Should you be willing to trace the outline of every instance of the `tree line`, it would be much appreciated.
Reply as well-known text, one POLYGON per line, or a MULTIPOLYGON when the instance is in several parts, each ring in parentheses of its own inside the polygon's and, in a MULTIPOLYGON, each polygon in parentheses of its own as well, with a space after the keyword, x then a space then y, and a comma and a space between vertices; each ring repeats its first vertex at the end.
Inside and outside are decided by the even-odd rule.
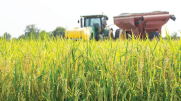
MULTIPOLYGON (((12 38, 15 39, 39 39, 39 38, 43 40, 45 37, 51 37, 49 38, 55 37, 53 38, 61 37, 59 38, 64 37, 64 34, 66 29, 63 27, 58 27, 54 30, 51 32, 47 32, 43 30, 42 31, 35 26, 37 25, 31 24, 31 25, 27 25, 25 31, 24 29, 24 34, 21 35, 17 38, 12 38)), ((8 39, 6 40, 11 39, 11 34, 6 32, 2 35, 4 36, 0 36, 0 38, 5 38, 8 39)))
POLYGON ((173 33, 170 35, 168 35, 168 37, 166 36, 162 38, 165 39, 170 38, 174 40, 179 39, 180 39, 180 36, 175 32, 173 33))
MULTIPOLYGON (((47 37, 52 38, 52 37, 57 38, 57 37, 62 38, 60 37, 64 38, 65 32, 66 29, 63 27, 57 27, 54 31, 50 32, 42 31, 39 29, 33 24, 29 25, 27 25, 25 31, 24 29, 24 34, 21 35, 17 38, 12 38, 15 39, 39 39, 39 38, 43 40, 46 36, 47 37)), ((6 32, 5 32, 3 36, 0 36, 0 40, 2 38, 11 39, 11 34, 6 32)), ((175 32, 170 35, 168 36, 172 39, 180 39, 180 38, 176 32, 175 32)), ((163 39, 167 39, 167 37, 163 37, 163 39)))

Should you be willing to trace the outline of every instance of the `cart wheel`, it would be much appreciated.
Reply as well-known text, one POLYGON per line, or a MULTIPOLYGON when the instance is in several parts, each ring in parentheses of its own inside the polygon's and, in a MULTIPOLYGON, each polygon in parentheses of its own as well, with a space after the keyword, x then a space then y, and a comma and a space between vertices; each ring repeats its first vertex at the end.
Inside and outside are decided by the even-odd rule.
POLYGON ((122 29, 117 29, 115 33, 115 40, 118 39, 124 39, 124 31, 120 30, 122 29), (121 31, 121 32, 120 33, 120 31, 121 31))
POLYGON ((148 39, 153 40, 155 38, 159 38, 160 36, 158 32, 153 32, 149 33, 148 39))

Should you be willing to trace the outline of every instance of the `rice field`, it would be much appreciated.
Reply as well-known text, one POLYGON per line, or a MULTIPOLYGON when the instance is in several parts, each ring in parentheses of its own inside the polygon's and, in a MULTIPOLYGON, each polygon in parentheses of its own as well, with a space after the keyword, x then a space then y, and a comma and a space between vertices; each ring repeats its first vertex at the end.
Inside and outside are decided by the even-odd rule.
POLYGON ((59 39, 55 40, 47 38, 44 40, 10 40, 0 39, 0 101, 42 101, 94 101, 116 101, 120 100, 125 101, 138 101, 142 100, 153 101, 180 101, 181 99, 181 40, 161 40, 163 39, 150 41, 151 40, 122 40, 112 41, 114 40, 96 41, 92 40, 88 41, 79 41, 59 39))

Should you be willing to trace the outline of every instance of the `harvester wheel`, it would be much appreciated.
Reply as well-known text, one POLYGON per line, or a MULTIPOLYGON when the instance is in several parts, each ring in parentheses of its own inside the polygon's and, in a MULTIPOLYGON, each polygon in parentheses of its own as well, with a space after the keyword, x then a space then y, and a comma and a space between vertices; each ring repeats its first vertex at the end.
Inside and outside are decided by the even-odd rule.
POLYGON ((121 29, 117 29, 115 33, 115 40, 118 39, 124 39, 124 33, 121 29))
POLYGON ((100 34, 99 34, 96 39, 96 41, 103 40, 103 36, 100 34))
POLYGON ((159 38, 160 34, 159 36, 159 33, 154 31, 154 32, 149 33, 148 39, 153 40, 155 38, 159 38))
POLYGON ((115 33, 115 41, 118 37, 119 38, 120 29, 117 29, 115 33))
POLYGON ((108 39, 113 39, 114 38, 113 35, 113 29, 111 27, 110 31, 109 29, 107 35, 108 39))

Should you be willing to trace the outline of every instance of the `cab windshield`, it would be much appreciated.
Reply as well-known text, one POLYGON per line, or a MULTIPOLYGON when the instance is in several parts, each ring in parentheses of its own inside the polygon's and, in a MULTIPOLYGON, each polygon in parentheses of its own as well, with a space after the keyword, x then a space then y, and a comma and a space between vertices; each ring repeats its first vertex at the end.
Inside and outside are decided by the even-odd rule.
POLYGON ((99 18, 85 18, 85 22, 84 26, 86 27, 91 26, 95 24, 98 24, 100 28, 101 24, 101 19, 99 18))

